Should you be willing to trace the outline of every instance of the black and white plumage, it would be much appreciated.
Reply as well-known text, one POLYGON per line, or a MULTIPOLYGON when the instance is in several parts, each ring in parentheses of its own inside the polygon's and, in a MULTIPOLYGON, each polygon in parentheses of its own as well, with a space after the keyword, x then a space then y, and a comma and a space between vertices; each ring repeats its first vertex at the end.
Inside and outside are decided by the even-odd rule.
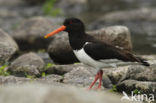
MULTIPOLYGON (((141 65, 149 66, 149 63, 147 62, 143 59, 139 57, 137 57, 128 51, 124 50, 103 42, 101 42, 97 40, 91 36, 87 35, 85 32, 85 27, 83 23, 79 19, 73 18, 69 18, 64 21, 63 30, 67 32, 68 32, 70 46, 72 47, 74 53, 78 59, 79 61, 83 63, 91 66, 100 70, 98 72, 93 83, 91 84, 90 89, 91 89, 94 84, 97 80, 98 79, 100 79, 100 82, 98 88, 101 88, 101 84, 103 71, 101 70, 100 69, 106 65, 103 61, 106 59, 110 59, 112 60, 116 59, 125 62, 137 62, 143 64, 141 65)), ((52 35, 56 33, 55 31, 52 35)), ((60 30, 59 31, 60 33, 60 30)))

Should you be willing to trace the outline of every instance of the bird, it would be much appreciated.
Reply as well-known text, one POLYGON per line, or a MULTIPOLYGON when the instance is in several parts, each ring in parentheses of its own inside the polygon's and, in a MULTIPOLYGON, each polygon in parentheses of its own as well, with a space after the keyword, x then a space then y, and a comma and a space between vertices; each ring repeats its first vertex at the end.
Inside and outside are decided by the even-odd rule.
POLYGON ((97 73, 94 80, 91 84, 88 89, 91 90, 94 85, 99 78, 99 83, 97 87, 96 88, 101 90, 103 71, 102 69, 106 64, 102 61, 107 60, 111 60, 116 59, 125 62, 137 62, 145 66, 150 66, 150 65, 146 60, 136 56, 129 51, 122 49, 116 47, 112 45, 105 42, 102 42, 89 35, 85 32, 85 26, 83 22, 80 19, 72 17, 70 18, 66 18, 64 21, 63 25, 57 29, 44 36, 44 38, 47 38, 56 34, 62 31, 68 32, 69 39, 69 43, 73 51, 73 52, 79 61, 85 64, 97 69, 97 73))

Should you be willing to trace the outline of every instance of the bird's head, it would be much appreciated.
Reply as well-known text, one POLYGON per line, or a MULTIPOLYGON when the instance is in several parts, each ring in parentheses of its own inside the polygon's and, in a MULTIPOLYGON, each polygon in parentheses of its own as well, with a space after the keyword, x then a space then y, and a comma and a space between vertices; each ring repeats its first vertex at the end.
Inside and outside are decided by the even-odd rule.
POLYGON ((56 34, 62 31, 65 31, 69 33, 72 32, 70 33, 75 32, 84 32, 85 28, 83 22, 80 20, 76 18, 69 18, 65 19, 65 20, 62 26, 59 28, 46 35, 45 38, 47 38, 56 34))

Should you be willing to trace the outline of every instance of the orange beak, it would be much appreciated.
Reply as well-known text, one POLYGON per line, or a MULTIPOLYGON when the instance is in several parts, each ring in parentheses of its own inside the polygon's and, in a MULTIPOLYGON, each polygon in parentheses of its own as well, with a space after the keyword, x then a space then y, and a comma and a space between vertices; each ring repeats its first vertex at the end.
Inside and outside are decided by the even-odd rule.
POLYGON ((47 38, 56 34, 66 29, 66 26, 62 25, 64 26, 62 26, 59 28, 48 34, 43 37, 46 38, 47 38))

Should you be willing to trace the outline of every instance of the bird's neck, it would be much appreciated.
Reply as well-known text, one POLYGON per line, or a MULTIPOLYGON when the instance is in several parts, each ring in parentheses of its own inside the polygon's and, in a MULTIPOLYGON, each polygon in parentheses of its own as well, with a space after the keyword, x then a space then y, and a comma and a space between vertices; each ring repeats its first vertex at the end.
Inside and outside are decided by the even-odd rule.
POLYGON ((71 46, 73 50, 80 50, 83 46, 85 43, 85 39, 84 39, 86 35, 85 32, 68 32, 69 37, 69 41, 70 45, 71 46))

